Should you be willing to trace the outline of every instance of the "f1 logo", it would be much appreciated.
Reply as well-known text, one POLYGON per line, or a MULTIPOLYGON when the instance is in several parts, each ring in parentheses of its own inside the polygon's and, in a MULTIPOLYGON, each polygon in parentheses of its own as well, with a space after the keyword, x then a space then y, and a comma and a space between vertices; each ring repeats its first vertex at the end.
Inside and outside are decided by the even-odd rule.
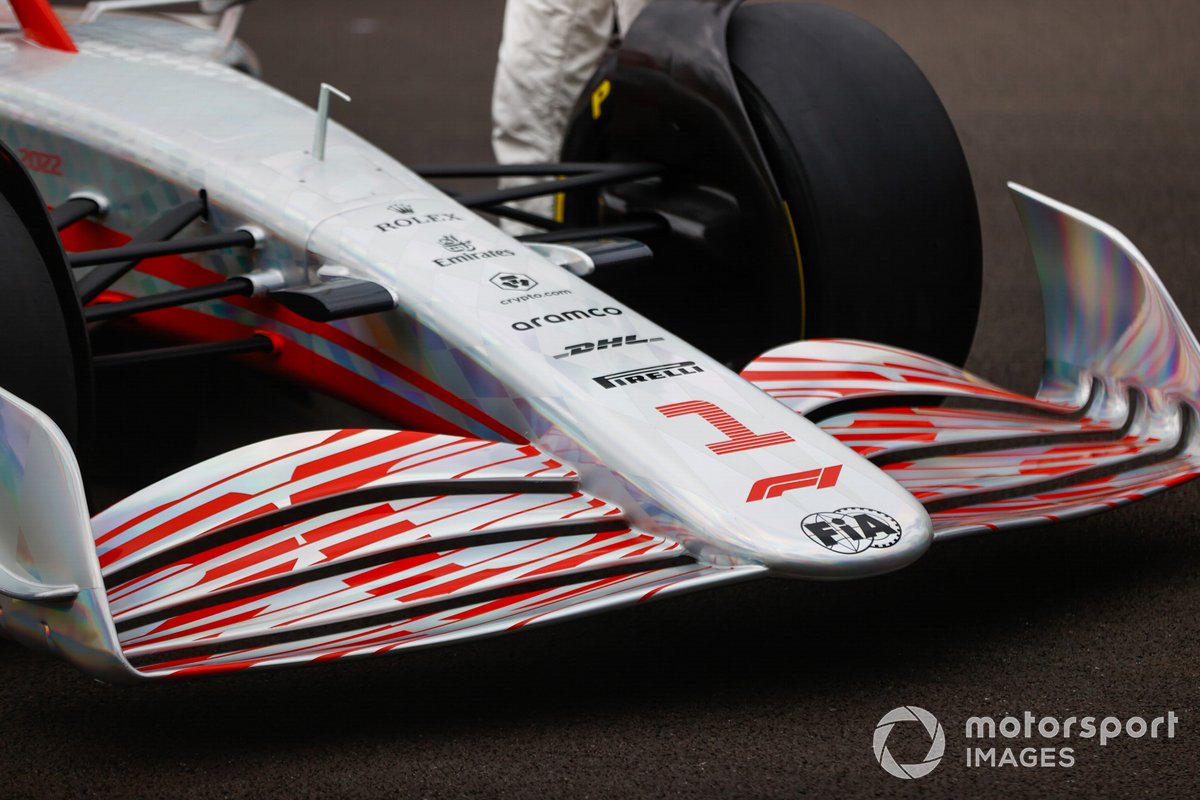
POLYGON ((794 442, 793 437, 781 431, 764 434, 756 434, 729 414, 711 402, 703 401, 689 401, 656 407, 658 411, 668 418, 696 414, 729 438, 721 441, 705 445, 716 454, 721 455, 794 442))
POLYGON ((753 485, 747 498, 746 503, 778 497, 789 490, 814 487, 819 490, 835 486, 842 468, 841 464, 833 466, 784 475, 761 479, 753 485))

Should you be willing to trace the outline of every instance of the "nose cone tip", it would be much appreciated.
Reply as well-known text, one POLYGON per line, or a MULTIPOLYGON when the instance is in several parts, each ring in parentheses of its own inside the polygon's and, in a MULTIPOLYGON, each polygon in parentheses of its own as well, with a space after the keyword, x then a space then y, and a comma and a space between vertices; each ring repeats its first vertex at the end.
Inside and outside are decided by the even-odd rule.
POLYGON ((767 557, 764 561, 774 574, 787 577, 826 580, 862 578, 894 571, 911 564, 927 551, 933 540, 932 521, 919 505, 915 513, 904 514, 902 519, 876 509, 861 507, 850 507, 806 516, 798 523, 802 533, 793 546, 767 557))

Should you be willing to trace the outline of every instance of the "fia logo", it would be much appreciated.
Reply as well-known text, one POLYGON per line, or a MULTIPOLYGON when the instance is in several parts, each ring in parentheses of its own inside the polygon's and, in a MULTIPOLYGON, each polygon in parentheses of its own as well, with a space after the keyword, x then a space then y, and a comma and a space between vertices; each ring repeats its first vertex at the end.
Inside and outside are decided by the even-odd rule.
POLYGON ((537 286, 537 281, 524 274, 516 273, 502 272, 492 276, 490 280, 493 284, 502 289, 514 291, 527 291, 537 286))
POLYGON ((455 235, 447 235, 442 237, 438 240, 440 245, 446 250, 453 253, 465 253, 474 252, 475 247, 471 241, 467 240, 460 240, 455 235))
POLYGON ((388 210, 398 214, 413 214, 413 206, 405 203, 395 203, 387 206, 388 210))
POLYGON ((855 507, 848 507, 832 512, 823 512, 809 515, 802 520, 801 527, 811 540, 834 552, 848 555, 861 553, 871 548, 885 548, 893 546, 901 539, 902 530, 898 522, 890 516, 874 509, 855 507))

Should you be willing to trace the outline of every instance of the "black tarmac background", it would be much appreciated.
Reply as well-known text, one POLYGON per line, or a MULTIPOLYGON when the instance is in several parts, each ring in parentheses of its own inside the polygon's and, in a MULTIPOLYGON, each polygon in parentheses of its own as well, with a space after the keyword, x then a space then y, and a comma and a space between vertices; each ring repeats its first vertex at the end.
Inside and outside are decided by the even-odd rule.
MULTIPOLYGON (((915 566, 893 576, 849 584, 757 582, 498 640, 382 660, 134 689, 101 686, 56 661, 0 643, 0 797, 708 797, 713 796, 1192 797, 1200 785, 1200 665, 1200 483, 1132 507, 1068 524, 938 545, 915 566), (1015 746, 1074 745, 1074 768, 965 768, 963 724, 970 715, 1157 716, 1172 708, 1181 718, 1175 740, 1002 741, 1015 746), (905 783, 882 772, 871 755, 871 733, 884 712, 907 703, 927 708, 946 726, 946 759, 929 777, 905 783)), ((984 223, 986 278, 984 311, 970 367, 992 379, 1026 391, 1036 388, 1042 348, 1040 303, 1025 245, 1003 181, 1015 179, 1113 222, 1144 250, 1189 319, 1200 321, 1200 145, 1198 5, 1190 1, 836 0, 897 38, 927 72, 956 122, 973 169, 984 223)), ((261 55, 269 80, 311 101, 320 80, 330 81, 355 97, 335 115, 401 159, 412 163, 488 159, 489 92, 502 10, 502 0, 260 0, 249 11, 243 34, 261 55)), ((889 744, 901 762, 920 759, 928 741, 898 727, 889 744)))

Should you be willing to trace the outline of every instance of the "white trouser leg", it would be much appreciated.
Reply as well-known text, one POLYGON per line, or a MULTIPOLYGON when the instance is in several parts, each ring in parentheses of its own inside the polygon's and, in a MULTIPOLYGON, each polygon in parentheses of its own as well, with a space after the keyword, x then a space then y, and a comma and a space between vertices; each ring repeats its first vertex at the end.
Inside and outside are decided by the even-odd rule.
POLYGON ((614 0, 615 4, 620 34, 623 36, 638 15, 652 0, 614 0))
MULTIPOLYGON (((499 163, 522 163, 556 161, 571 108, 605 52, 618 19, 623 31, 650 0, 507 0, 492 101, 494 152, 499 163)), ((545 217, 553 214, 553 197, 541 197, 514 205, 545 217)), ((505 222, 505 229, 513 233, 529 232, 530 228, 505 222)), ((530 179, 505 179, 501 186, 528 184, 530 179)))

